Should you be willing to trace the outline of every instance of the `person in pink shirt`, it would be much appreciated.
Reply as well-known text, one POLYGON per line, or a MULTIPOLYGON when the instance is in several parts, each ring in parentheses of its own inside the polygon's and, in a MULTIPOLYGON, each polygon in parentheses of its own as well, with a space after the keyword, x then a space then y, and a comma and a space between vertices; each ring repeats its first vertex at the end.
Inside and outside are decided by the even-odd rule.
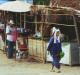
POLYGON ((18 37, 18 35, 17 26, 13 26, 13 30, 12 35, 13 41, 14 51, 15 53, 16 47, 16 41, 18 37))
POLYGON ((17 27, 15 26, 14 25, 12 34, 13 38, 13 42, 16 42, 18 35, 17 27))

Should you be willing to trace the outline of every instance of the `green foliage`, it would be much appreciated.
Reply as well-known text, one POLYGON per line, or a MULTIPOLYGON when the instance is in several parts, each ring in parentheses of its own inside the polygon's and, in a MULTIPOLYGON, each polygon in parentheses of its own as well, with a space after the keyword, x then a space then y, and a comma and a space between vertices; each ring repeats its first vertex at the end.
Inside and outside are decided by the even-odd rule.
POLYGON ((48 5, 50 0, 33 0, 33 2, 36 6, 37 4, 40 5, 48 5))

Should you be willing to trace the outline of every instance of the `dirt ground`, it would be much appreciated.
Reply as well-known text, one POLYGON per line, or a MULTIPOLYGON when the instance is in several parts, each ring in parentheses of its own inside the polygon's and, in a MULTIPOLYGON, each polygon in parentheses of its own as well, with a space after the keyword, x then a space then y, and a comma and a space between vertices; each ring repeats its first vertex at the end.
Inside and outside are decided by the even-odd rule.
POLYGON ((61 69, 61 73, 51 72, 50 73, 51 65, 50 63, 43 64, 45 63, 32 62, 29 62, 25 60, 24 60, 20 62, 16 61, 13 59, 7 59, 6 55, 1 51, 0 52, 0 75, 80 75, 80 66, 72 66, 74 67, 62 65, 61 69))

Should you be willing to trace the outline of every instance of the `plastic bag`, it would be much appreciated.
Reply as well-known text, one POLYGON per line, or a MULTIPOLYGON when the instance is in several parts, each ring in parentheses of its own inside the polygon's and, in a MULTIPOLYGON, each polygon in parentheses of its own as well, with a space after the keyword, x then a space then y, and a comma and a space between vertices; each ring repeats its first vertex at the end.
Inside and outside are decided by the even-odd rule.
POLYGON ((65 55, 63 51, 61 51, 60 54, 60 58, 63 58, 64 56, 65 55))

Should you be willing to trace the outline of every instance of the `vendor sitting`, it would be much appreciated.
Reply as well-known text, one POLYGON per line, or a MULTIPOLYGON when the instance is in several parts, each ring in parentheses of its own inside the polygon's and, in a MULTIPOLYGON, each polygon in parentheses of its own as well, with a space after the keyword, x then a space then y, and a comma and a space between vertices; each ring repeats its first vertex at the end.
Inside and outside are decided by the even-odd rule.
POLYGON ((18 58, 22 58, 24 54, 27 54, 28 53, 28 49, 26 43, 26 38, 25 40, 22 34, 21 33, 17 40, 16 45, 16 51, 17 49, 16 56, 18 58))

